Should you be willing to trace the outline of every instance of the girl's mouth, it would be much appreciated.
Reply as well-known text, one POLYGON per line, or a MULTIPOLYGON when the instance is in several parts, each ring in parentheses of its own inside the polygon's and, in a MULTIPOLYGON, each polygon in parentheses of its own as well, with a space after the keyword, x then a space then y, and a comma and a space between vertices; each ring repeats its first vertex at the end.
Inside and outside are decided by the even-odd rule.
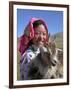
POLYGON ((43 41, 38 41, 37 44, 39 46, 43 46, 44 45, 43 41))

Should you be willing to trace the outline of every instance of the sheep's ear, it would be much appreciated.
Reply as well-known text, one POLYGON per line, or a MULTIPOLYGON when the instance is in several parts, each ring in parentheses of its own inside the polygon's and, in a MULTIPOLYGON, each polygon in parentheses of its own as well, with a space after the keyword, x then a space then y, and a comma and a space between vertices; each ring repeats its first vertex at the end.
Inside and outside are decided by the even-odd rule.
POLYGON ((41 47, 40 50, 41 53, 47 52, 47 49, 45 47, 41 47))
POLYGON ((54 36, 49 35, 49 42, 55 42, 56 37, 54 36))
POLYGON ((56 36, 53 36, 49 35, 49 38, 48 43, 55 44, 56 47, 56 40, 55 42, 56 36))
POLYGON ((49 49, 52 54, 55 54, 56 50, 56 46, 55 37, 51 36, 49 38, 48 45, 49 49))
POLYGON ((48 35, 48 42, 50 37, 50 32, 48 35))

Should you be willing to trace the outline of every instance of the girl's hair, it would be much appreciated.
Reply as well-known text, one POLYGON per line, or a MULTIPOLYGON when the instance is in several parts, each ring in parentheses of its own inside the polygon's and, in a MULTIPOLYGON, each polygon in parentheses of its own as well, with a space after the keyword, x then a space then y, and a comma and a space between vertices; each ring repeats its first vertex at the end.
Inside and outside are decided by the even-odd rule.
POLYGON ((33 23, 33 28, 35 28, 39 26, 40 25, 44 25, 45 29, 46 29, 45 25, 44 24, 41 20, 38 20, 33 23))

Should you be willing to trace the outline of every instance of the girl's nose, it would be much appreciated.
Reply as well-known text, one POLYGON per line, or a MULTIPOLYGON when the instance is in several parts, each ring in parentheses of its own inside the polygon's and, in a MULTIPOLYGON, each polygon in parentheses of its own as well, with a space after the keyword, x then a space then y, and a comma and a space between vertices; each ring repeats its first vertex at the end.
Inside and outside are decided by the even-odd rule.
POLYGON ((39 41, 42 40, 43 40, 43 35, 40 35, 39 37, 39 41))

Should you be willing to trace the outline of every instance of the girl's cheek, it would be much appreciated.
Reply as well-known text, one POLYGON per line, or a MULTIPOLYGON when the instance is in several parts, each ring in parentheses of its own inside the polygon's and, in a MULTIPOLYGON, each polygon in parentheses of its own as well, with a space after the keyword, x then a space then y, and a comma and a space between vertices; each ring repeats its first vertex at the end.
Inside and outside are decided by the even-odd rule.
POLYGON ((43 38, 44 44, 46 41, 46 37, 43 38))

